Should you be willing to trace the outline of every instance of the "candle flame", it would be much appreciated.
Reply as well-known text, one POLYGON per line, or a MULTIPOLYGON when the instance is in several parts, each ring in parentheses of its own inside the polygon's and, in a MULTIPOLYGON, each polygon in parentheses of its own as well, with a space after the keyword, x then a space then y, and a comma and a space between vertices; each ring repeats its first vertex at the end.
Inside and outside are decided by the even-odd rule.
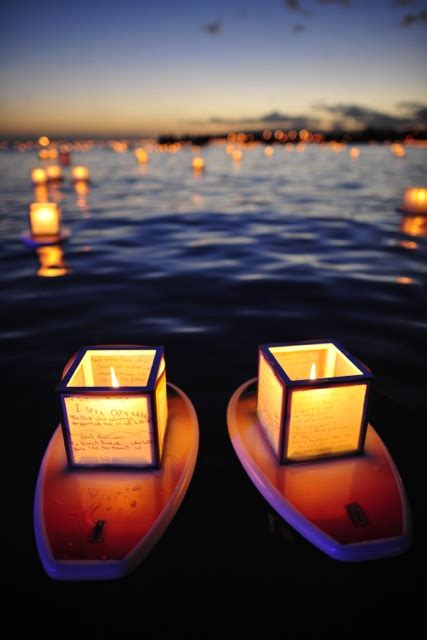
POLYGON ((316 364, 313 362, 311 366, 309 379, 311 380, 315 380, 317 377, 316 364))
POLYGON ((110 369, 112 383, 112 387, 116 388, 120 387, 120 385, 115 372, 114 367, 111 366, 110 369))

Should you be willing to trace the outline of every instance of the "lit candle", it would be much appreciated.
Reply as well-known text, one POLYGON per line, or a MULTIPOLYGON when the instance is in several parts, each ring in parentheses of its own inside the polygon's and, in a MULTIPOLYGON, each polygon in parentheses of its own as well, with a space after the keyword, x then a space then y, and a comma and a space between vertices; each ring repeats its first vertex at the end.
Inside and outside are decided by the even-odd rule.
POLYGON ((75 166, 72 168, 71 177, 73 182, 83 181, 88 183, 89 179, 89 171, 87 167, 85 166, 75 166))
POLYGON ((47 183, 47 174, 44 168, 34 168, 31 173, 31 177, 33 185, 43 185, 47 183))
POLYGON ((71 367, 57 389, 60 399, 63 429, 68 459, 71 466, 109 467, 114 466, 156 468, 161 467, 164 441, 168 417, 164 352, 162 347, 87 347, 79 351, 71 367))
POLYGON ((295 462, 359 452, 363 451, 367 422, 366 408, 373 376, 367 368, 353 357, 338 343, 329 341, 312 343, 261 345, 259 352, 259 365, 257 411, 260 426, 280 463, 295 462))
POLYGON ((34 238, 59 236, 61 229, 61 211, 57 204, 49 202, 39 203, 41 202, 35 202, 30 205, 29 212, 29 219, 31 234, 34 238))
POLYGON ((410 188, 407 188, 404 193, 403 206, 403 210, 408 213, 413 214, 418 214, 427 215, 427 187, 414 187, 410 188))

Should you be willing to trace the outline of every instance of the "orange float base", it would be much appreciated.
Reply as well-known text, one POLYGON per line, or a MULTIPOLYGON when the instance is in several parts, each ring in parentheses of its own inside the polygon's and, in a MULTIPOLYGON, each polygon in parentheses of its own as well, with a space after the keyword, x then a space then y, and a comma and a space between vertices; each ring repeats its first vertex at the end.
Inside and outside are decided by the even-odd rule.
POLYGON ((57 428, 48 446, 39 472, 34 505, 34 516, 37 547, 44 568, 51 578, 62 580, 95 580, 120 578, 134 569, 143 559, 159 539, 173 518, 183 499, 189 485, 197 458, 199 436, 197 418, 191 402, 183 392, 173 385, 168 384, 169 419, 162 468, 158 470, 78 470, 68 468, 61 427, 57 428))
POLYGON ((409 547, 411 533, 411 520, 404 489, 397 470, 385 446, 372 426, 368 424, 364 453, 360 455, 296 464, 279 464, 259 425, 256 412, 256 380, 252 379, 235 391, 230 401, 227 416, 229 434, 237 456, 254 484, 273 508, 302 535, 329 556, 342 561, 362 561, 401 554, 409 547))

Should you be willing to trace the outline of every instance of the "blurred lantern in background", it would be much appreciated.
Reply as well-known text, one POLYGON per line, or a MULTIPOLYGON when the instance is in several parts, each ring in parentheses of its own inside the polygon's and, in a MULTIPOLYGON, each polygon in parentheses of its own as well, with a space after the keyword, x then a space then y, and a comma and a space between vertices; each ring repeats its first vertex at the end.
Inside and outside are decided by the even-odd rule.
POLYGON ((63 178, 62 169, 60 165, 49 165, 46 169, 46 173, 48 181, 49 182, 58 182, 63 180, 63 178))
POLYGON ((50 202, 38 203, 35 202, 30 205, 29 212, 29 220, 31 236, 36 240, 49 239, 53 240, 60 237, 61 229, 61 211, 57 204, 50 202))
POLYGON ((135 149, 135 155, 139 163, 144 164, 148 162, 149 158, 149 156, 145 149, 141 147, 139 147, 135 149))
POLYGON ((192 167, 195 173, 201 173, 204 169, 205 168, 205 164, 204 159, 200 156, 195 156, 192 160, 192 167))
POLYGON ((413 187, 405 189, 404 195, 402 209, 405 213, 427 215, 427 187, 413 187))
POLYGON ((48 177, 47 179, 47 174, 44 168, 38 167, 39 168, 34 168, 31 173, 31 177, 33 185, 44 185, 47 183, 48 177))
POLYGON ((73 182, 88 182, 89 180, 89 171, 87 167, 79 165, 80 166, 74 166, 72 169, 71 173, 71 177, 73 182))

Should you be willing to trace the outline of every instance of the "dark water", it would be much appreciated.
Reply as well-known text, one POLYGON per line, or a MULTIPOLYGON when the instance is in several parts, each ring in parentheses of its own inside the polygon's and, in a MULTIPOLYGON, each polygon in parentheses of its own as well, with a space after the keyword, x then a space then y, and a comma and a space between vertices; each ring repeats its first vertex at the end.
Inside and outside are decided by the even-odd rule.
POLYGON ((427 403, 424 376, 427 320, 426 226, 406 219, 406 232, 401 230, 402 215, 396 212, 405 187, 425 184, 427 151, 411 148, 404 159, 397 159, 384 147, 363 147, 359 160, 317 147, 301 153, 278 150, 272 158, 265 158, 259 149, 246 153, 240 166, 233 165, 221 147, 203 151, 208 170, 198 178, 190 172, 191 152, 152 155, 146 171, 137 166, 132 153, 118 154, 101 150, 75 155, 74 161, 89 165, 93 181, 88 194, 76 194, 68 180, 50 194, 62 207, 64 224, 72 231, 62 258, 72 273, 58 278, 37 277, 41 257, 24 246, 19 236, 26 228, 27 205, 34 199, 28 173, 37 163, 34 154, 8 153, 0 154, 1 258, 2 313, 0 366, 4 375, 3 389, 14 410, 13 425, 4 417, 13 517, 3 531, 13 569, 9 582, 16 594, 34 601, 41 598, 72 609, 80 602, 101 604, 101 598, 137 597, 153 611, 159 598, 175 615, 166 619, 157 612, 158 625, 172 625, 180 611, 207 606, 206 623, 231 609, 236 622, 244 611, 255 624, 274 602, 305 592, 350 594, 348 604, 362 593, 371 601, 419 588, 423 541, 424 485, 419 473, 425 467, 423 444, 427 403), (55 584, 45 576, 37 558, 32 530, 32 499, 38 467, 57 420, 54 389, 67 358, 81 345, 103 343, 162 344, 166 346, 168 378, 189 393, 199 415, 201 435, 199 459, 189 492, 172 525, 142 566, 123 582, 100 585, 55 584), (346 565, 329 560, 275 518, 244 472, 228 440, 224 418, 228 400, 237 385, 255 375, 258 343, 334 337, 371 368, 377 379, 371 419, 394 457, 403 478, 414 513, 415 542, 405 557, 357 565, 346 565), (246 609, 233 608, 238 595, 246 602, 246 609), (264 604, 256 614, 252 604, 264 604), (215 599, 206 598, 211 588, 215 599))

